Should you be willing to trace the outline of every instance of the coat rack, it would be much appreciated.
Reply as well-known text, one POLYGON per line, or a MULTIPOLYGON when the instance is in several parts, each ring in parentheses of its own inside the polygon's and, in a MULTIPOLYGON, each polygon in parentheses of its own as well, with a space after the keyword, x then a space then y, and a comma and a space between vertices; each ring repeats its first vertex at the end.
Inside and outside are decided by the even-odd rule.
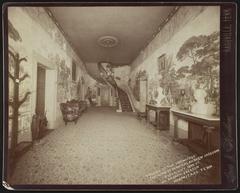
POLYGON ((28 95, 30 95, 30 92, 26 92, 23 98, 21 100, 19 97, 19 87, 20 83, 30 76, 26 73, 21 77, 20 76, 20 63, 24 61, 26 62, 27 60, 25 57, 21 59, 18 53, 15 54, 9 50, 9 53, 12 58, 13 58, 14 62, 14 74, 12 74, 9 70, 9 79, 10 77, 13 81, 13 99, 10 101, 9 99, 9 104, 12 108, 13 112, 9 119, 12 119, 12 128, 11 149, 13 150, 13 154, 15 152, 18 141, 18 126, 19 128, 18 119, 20 114, 19 113, 19 109, 22 104, 27 100, 28 95))

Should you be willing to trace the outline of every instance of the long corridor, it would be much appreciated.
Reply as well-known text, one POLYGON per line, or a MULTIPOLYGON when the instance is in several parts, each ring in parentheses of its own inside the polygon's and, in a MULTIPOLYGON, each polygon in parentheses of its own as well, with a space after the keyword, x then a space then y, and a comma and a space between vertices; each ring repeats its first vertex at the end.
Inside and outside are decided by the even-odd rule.
POLYGON ((11 180, 12 184, 130 184, 161 183, 160 178, 149 178, 148 175, 161 169, 172 163, 185 158, 191 154, 185 146, 173 143, 168 131, 158 131, 151 125, 137 119, 133 113, 117 113, 111 108, 96 107, 94 108, 89 108, 87 112, 80 117, 77 124, 71 123, 61 128, 57 128, 38 143, 33 146, 30 151, 23 155, 18 162, 14 173, 11 180))

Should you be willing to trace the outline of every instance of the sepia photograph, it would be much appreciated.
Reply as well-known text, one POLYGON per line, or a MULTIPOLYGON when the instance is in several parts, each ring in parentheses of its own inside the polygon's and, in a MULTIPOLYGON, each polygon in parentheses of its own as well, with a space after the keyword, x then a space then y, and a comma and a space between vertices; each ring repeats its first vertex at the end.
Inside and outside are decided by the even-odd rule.
POLYGON ((86 188, 98 188, 102 184, 107 189, 108 185, 123 187, 143 188, 180 187, 203 187, 207 188, 218 187, 236 187, 236 136, 235 132, 234 89, 235 85, 229 86, 234 80, 234 42, 236 5, 231 3, 227 9, 221 4, 156 3, 134 4, 93 4, 89 3, 81 4, 53 3, 37 4, 9 4, 4 6, 4 58, 5 122, 3 130, 4 136, 4 168, 3 186, 8 189, 35 188, 47 187, 51 189, 55 187, 86 188), (230 30, 224 22, 231 22, 230 30), (231 91, 223 90, 224 86, 231 91))

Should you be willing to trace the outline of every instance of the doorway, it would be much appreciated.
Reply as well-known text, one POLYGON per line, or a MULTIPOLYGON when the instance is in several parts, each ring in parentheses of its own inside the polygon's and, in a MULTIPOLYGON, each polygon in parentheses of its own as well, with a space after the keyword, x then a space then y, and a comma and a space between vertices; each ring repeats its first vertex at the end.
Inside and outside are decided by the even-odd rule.
POLYGON ((44 115, 45 113, 45 86, 46 74, 46 69, 39 64, 37 66, 37 81, 36 98, 36 114, 40 115, 44 115))
POLYGON ((109 88, 107 87, 101 87, 100 96, 101 94, 101 106, 109 106, 110 105, 109 102, 109 88))
POLYGON ((147 80, 140 80, 139 85, 140 83, 140 101, 141 111, 144 112, 146 111, 146 105, 148 102, 148 97, 147 99, 148 95, 147 80))

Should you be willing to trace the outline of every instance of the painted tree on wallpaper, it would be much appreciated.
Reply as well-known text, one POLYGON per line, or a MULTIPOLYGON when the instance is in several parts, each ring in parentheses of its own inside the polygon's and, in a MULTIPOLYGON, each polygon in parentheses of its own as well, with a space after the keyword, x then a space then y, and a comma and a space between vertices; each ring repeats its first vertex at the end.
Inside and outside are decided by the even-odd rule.
POLYGON ((164 62, 164 65, 163 62, 159 61, 158 65, 159 67, 159 73, 160 77, 159 82, 159 86, 163 89, 163 93, 161 93, 165 96, 162 101, 161 104, 166 105, 170 105, 175 104, 179 101, 177 101, 178 95, 178 91, 179 85, 177 81, 176 80, 176 71, 173 62, 173 58, 171 57, 167 57, 164 53, 164 57, 161 57, 164 62))
POLYGON ((183 66, 176 70, 175 75, 176 79, 179 83, 179 86, 177 90, 176 90, 178 93, 176 100, 177 105, 179 109, 184 110, 190 111, 191 104, 196 101, 194 97, 193 82, 196 81, 192 78, 191 74, 192 75, 189 69, 189 66, 183 66), (184 80, 186 81, 181 81, 184 80))
POLYGON ((58 57, 60 56, 57 56, 56 61, 58 68, 58 90, 57 96, 58 102, 63 102, 68 99, 68 96, 70 92, 70 77, 71 73, 70 68, 66 66, 65 61, 63 58, 62 60, 58 57))
POLYGON ((28 108, 30 103, 29 96, 31 92, 29 91, 25 91, 28 86, 25 80, 30 77, 28 73, 24 72, 22 63, 28 60, 24 57, 20 57, 20 53, 9 51, 9 70, 8 74, 9 78, 9 102, 8 100, 9 108, 9 124, 8 131, 9 139, 8 137, 9 142, 8 147, 10 151, 8 153, 8 164, 7 168, 9 172, 8 175, 11 175, 15 167, 16 162, 15 157, 18 151, 18 147, 25 148, 29 147, 31 143, 28 141, 23 141, 18 137, 21 137, 21 133, 24 133, 24 130, 29 128, 30 120, 28 115, 23 116, 23 114, 28 108))
MULTIPOLYGON (((9 51, 8 49, 9 56, 8 67, 9 75, 8 73, 9 79, 9 90, 8 94, 9 100, 9 123, 8 127, 9 133, 9 147, 12 151, 13 154, 16 149, 17 145, 22 142, 22 134, 29 129, 30 125, 30 116, 29 112, 30 106, 30 92, 29 90, 30 86, 29 75, 27 72, 29 70, 30 66, 25 63, 28 60, 24 57, 21 58, 19 53, 14 47, 13 45, 9 45, 9 51)), ((8 36, 15 42, 21 43, 22 39, 17 29, 13 25, 9 19, 8 21, 8 36)))
POLYGON ((158 59, 158 77, 154 77, 149 80, 148 86, 149 100, 150 98, 149 103, 155 105, 159 104, 160 105, 171 105, 171 106, 175 105, 179 105, 180 85, 177 78, 176 68, 175 70, 176 65, 173 62, 173 56, 167 56, 166 54, 162 54, 158 59))
POLYGON ((146 70, 141 70, 137 72, 135 78, 135 83, 133 87, 133 94, 134 98, 138 101, 140 101, 140 81, 143 80, 147 80, 147 75, 146 70))
POLYGON ((8 34, 10 38, 11 38, 15 41, 20 41, 21 42, 22 41, 21 37, 18 32, 14 27, 12 23, 8 20, 8 34))
POLYGON ((79 79, 77 83, 77 89, 76 93, 77 91, 77 96, 80 101, 81 97, 81 95, 80 97, 82 90, 82 82, 80 76, 79 79))
POLYGON ((14 151, 16 147, 18 142, 19 122, 19 109, 22 104, 27 100, 30 93, 29 91, 25 93, 23 98, 21 100, 19 96, 20 92, 19 86, 25 79, 29 77, 30 76, 26 73, 20 77, 20 65, 24 60, 26 63, 27 59, 25 58, 20 58, 19 54, 17 53, 15 54, 9 50, 9 56, 13 59, 10 61, 13 61, 12 65, 13 65, 14 72, 9 71, 9 77, 13 82, 13 96, 10 96, 9 99, 9 104, 12 108, 12 113, 9 117, 11 120, 12 118, 12 134, 11 149, 12 147, 14 151))
MULTIPOLYGON (((196 89, 200 88, 205 90, 207 94, 205 98, 205 103, 212 102, 215 104, 217 108, 219 107, 219 32, 215 32, 209 35, 205 35, 193 36, 184 42, 180 48, 177 54, 177 59, 180 61, 184 61, 189 58, 192 62, 192 65, 190 66, 187 65, 182 67, 178 70, 178 77, 180 78, 187 77, 196 80, 196 89)), ((217 113, 219 109, 216 109, 217 113)))

